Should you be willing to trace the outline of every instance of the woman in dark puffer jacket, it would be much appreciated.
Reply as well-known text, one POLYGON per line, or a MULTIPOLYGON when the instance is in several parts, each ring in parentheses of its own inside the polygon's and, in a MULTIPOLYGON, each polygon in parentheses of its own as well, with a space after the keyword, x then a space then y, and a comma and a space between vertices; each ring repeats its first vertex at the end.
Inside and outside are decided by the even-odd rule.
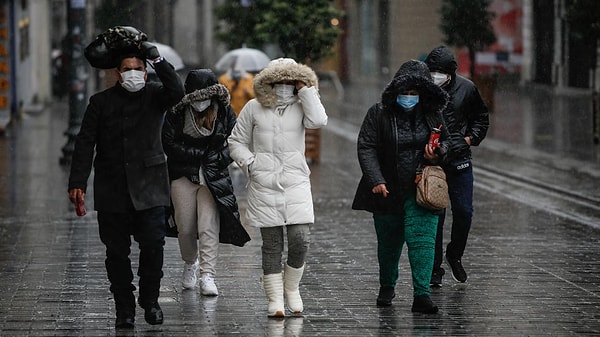
POLYGON ((441 113, 447 103, 448 95, 433 83, 428 67, 421 61, 412 60, 403 64, 383 92, 381 101, 370 108, 363 122, 358 138, 358 157, 363 175, 358 186, 352 208, 373 213, 377 242, 380 287, 377 306, 390 306, 395 295, 394 290, 398 276, 398 265, 403 245, 406 241, 412 274, 414 299, 412 307, 413 312, 436 313, 439 309, 431 302, 429 285, 433 263, 437 221, 437 213, 417 205, 415 178, 419 164, 438 164, 443 161, 447 153, 447 134, 441 113), (431 130, 442 125, 439 147, 435 151, 427 144, 431 130))
POLYGON ((229 94, 225 86, 218 84, 215 74, 210 69, 199 69, 189 72, 185 82, 186 96, 167 114, 163 128, 162 138, 164 150, 168 158, 168 167, 171 184, 171 196, 174 206, 181 256, 185 263, 182 280, 183 288, 190 289, 196 286, 198 268, 201 275, 200 283, 202 295, 215 296, 219 294, 214 281, 219 242, 243 246, 250 238, 240 221, 239 212, 227 166, 232 162, 226 140, 235 124, 235 115, 229 104, 229 94))

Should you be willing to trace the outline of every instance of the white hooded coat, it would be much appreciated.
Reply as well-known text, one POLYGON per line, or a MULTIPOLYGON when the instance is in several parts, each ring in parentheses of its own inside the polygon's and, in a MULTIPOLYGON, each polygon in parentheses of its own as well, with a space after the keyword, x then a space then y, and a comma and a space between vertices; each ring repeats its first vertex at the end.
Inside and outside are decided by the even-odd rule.
POLYGON ((247 224, 256 227, 271 227, 294 224, 314 223, 314 215, 310 179, 310 170, 305 159, 305 128, 317 129, 327 125, 327 116, 317 90, 317 77, 313 70, 307 66, 295 63, 290 59, 277 59, 255 76, 254 83, 256 98, 249 101, 241 111, 228 142, 231 156, 248 176, 248 188, 246 218, 247 224), (298 91, 297 98, 287 106, 279 105, 271 84, 285 80, 302 81, 307 85, 298 91))

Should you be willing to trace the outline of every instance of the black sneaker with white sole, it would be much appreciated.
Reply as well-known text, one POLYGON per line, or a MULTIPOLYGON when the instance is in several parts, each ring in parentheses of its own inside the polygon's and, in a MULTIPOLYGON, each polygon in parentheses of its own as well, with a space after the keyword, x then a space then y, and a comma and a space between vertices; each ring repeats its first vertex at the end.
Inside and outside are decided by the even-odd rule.
POLYGON ((434 268, 431 278, 430 283, 430 287, 434 288, 438 288, 442 287, 442 280, 444 273, 445 275, 445 271, 444 269, 440 267, 441 268, 434 268))
POLYGON ((445 259, 447 264, 450 268, 453 279, 458 282, 464 283, 467 279, 467 275, 463 267, 460 259, 452 259, 450 258, 446 255, 445 259))

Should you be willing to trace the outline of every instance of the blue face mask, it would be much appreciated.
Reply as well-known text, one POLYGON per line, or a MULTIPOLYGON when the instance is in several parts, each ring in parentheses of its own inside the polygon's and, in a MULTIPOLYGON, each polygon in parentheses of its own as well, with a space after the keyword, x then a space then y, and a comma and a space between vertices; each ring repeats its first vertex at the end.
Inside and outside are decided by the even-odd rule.
POLYGON ((419 102, 419 95, 398 95, 396 101, 399 106, 400 106, 405 110, 409 110, 413 109, 415 105, 419 102))

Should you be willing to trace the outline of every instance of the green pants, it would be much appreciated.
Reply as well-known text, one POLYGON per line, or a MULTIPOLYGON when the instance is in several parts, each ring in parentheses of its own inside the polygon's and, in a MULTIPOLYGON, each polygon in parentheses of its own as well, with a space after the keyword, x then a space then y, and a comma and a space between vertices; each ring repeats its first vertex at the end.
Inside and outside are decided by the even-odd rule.
POLYGON ((409 261, 411 266, 414 296, 430 295, 430 282, 433 266, 437 225, 439 216, 431 211, 417 205, 414 196, 407 195, 405 199, 404 208, 405 213, 404 217, 398 215, 377 213, 373 215, 378 242, 377 250, 378 256, 380 286, 388 286, 395 287, 398 277, 398 266, 404 242, 407 244, 409 261))

